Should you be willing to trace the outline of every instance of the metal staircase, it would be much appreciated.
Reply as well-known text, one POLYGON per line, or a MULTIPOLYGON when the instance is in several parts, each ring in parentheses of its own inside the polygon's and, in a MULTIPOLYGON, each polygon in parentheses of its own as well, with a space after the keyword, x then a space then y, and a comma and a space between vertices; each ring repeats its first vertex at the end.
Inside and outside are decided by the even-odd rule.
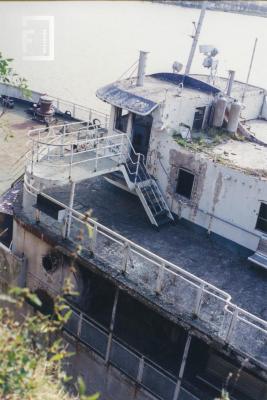
POLYGON ((99 126, 88 125, 84 126, 72 124, 70 125, 57 126, 49 130, 35 130, 30 132, 30 137, 32 141, 32 146, 28 156, 29 162, 25 173, 33 179, 36 175, 40 183, 40 177, 47 181, 48 176, 61 184, 65 184, 67 180, 77 181, 90 178, 95 176, 104 175, 118 171, 122 173, 128 188, 132 192, 138 195, 150 221, 156 227, 173 221, 174 219, 156 181, 149 173, 146 167, 143 155, 135 152, 131 142, 126 134, 119 134, 109 135, 99 126))
POLYGON ((174 219, 154 177, 149 174, 146 167, 143 154, 137 153, 131 148, 131 152, 128 152, 127 159, 125 165, 127 173, 131 172, 131 177, 134 177, 135 182, 134 191, 138 196, 144 208, 151 223, 157 227, 170 222, 174 220, 174 219), (136 169, 134 174, 132 174, 135 165, 137 165, 136 169), (133 159, 137 159, 137 162, 134 162, 133 159))
POLYGON ((144 208, 149 218, 151 223, 156 226, 160 226, 164 224, 168 223, 174 220, 172 215, 165 200, 162 195, 158 186, 156 182, 152 177, 150 179, 139 182, 136 185, 136 192, 139 197, 144 208))

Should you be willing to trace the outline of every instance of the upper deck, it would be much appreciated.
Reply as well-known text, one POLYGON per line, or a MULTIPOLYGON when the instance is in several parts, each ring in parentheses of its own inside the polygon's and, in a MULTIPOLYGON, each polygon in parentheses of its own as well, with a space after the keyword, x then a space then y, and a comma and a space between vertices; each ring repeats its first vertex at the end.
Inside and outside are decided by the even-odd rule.
MULTIPOLYGON (((70 215, 70 233, 68 240, 62 241, 62 222, 41 211, 40 223, 36 225, 36 215, 34 207, 21 208, 19 203, 15 211, 15 219, 21 222, 30 230, 34 229, 53 238, 54 243, 71 250, 80 245, 79 232, 83 231, 82 254, 88 263, 92 263, 107 274, 138 293, 149 302, 155 304, 175 319, 186 321, 205 333, 224 341, 238 351, 266 366, 266 304, 266 276, 263 271, 251 266, 245 257, 239 256, 231 251, 223 244, 214 243, 203 231, 195 231, 181 221, 175 225, 163 227, 159 232, 154 231, 148 223, 137 197, 116 189, 101 178, 82 179, 77 183, 73 205, 69 206, 70 198, 70 185, 64 186, 63 182, 58 187, 47 190, 32 187, 30 179, 26 176, 24 190, 35 196, 40 193, 48 197, 49 201, 58 205, 70 215), (92 219, 85 215, 88 210, 92 210, 92 219)), ((12 120, 12 115, 16 116, 16 108, 8 114, 12 120)))
MULTIPOLYGON (((244 172, 253 176, 257 176, 263 178, 267 178, 267 144, 254 142, 240 136, 236 136, 230 135, 222 131, 223 133, 203 131, 202 132, 192 133, 192 141, 181 140, 178 136, 177 143, 189 150, 201 153, 205 156, 217 162, 231 167, 244 172)), ((263 142, 267 140, 267 121, 261 120, 248 121, 251 126, 250 132, 255 135, 253 136, 263 142)))
MULTIPOLYGON (((33 102, 37 103, 42 93, 35 92, 31 92, 31 98, 25 100, 19 90, 12 86, 0 83, 0 96, 3 95, 9 96, 14 99, 14 109, 6 108, 1 116, 0 133, 0 161, 1 165, 0 172, 0 195, 6 191, 11 185, 16 180, 24 173, 26 160, 26 155, 29 150, 29 131, 33 129, 41 128, 45 125, 35 120, 28 112, 33 102)), ((91 120, 96 119, 102 122, 106 127, 108 122, 108 117, 105 113, 100 113, 92 109, 70 102, 62 100, 58 98, 51 97, 55 108, 56 108, 56 113, 53 125, 57 125, 82 120, 91 120)))

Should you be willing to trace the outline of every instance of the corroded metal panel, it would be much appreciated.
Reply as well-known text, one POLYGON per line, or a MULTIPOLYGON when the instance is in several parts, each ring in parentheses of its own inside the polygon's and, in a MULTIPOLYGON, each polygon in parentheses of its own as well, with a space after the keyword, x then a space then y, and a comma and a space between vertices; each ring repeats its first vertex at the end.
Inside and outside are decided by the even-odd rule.
POLYGON ((0 282, 8 285, 9 286, 15 285, 24 286, 25 280, 23 277, 25 276, 25 268, 26 264, 24 258, 20 258, 16 256, 5 246, 0 243, 0 282))
POLYGON ((123 108, 140 115, 147 115, 151 113, 159 104, 154 102, 150 100, 121 89, 115 84, 111 84, 106 86, 99 89, 96 93, 97 97, 104 101, 116 106, 123 108))

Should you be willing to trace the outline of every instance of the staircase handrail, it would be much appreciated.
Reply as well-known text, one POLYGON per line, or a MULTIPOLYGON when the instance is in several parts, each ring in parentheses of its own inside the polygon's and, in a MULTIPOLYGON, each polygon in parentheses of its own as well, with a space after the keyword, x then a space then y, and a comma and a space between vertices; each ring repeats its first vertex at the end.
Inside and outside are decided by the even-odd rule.
MULTIPOLYGON (((108 146, 101 146, 102 151, 107 149, 112 153, 112 149, 116 149, 114 156, 119 156, 126 169, 128 174, 134 177, 134 183, 137 184, 142 181, 155 180, 147 170, 145 163, 145 156, 135 150, 133 145, 127 134, 122 133, 113 135, 102 135, 102 128, 96 124, 94 125, 89 122, 75 122, 75 123, 55 125, 48 128, 34 129, 29 132, 29 137, 32 142, 32 149, 27 153, 26 158, 32 165, 32 172, 34 163, 37 162, 47 154, 48 160, 50 166, 57 166, 57 164, 53 164, 53 159, 60 157, 60 155, 64 157, 66 147, 69 147, 68 154, 72 156, 67 164, 71 171, 72 165, 88 161, 87 159, 73 162, 74 150, 74 146, 80 146, 85 145, 90 147, 83 150, 79 150, 79 154, 97 150, 102 140, 107 142, 108 146), (80 139, 81 132, 89 133, 89 137, 80 139), (70 132, 66 131, 76 126, 82 127, 79 129, 75 129, 70 132), (134 171, 128 166, 129 161, 134 167, 134 171), (61 148, 59 154, 57 148, 61 148), (52 149, 56 149, 55 153, 52 149), (135 162, 133 158, 137 158, 135 162)), ((155 190, 153 183, 148 190, 147 186, 142 186, 156 215, 158 206, 159 210, 163 210, 162 200, 155 190), (153 203, 156 199, 157 207, 153 203)), ((90 160, 96 160, 102 158, 97 155, 90 160)), ((109 154, 107 157, 113 156, 109 154)))

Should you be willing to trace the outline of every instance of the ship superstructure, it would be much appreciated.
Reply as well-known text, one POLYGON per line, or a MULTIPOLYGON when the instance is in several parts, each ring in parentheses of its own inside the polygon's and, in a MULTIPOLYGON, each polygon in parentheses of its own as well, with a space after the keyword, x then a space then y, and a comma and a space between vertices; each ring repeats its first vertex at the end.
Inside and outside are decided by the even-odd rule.
MULTIPOLYGON (((43 302, 43 312, 51 311, 54 296, 61 291, 66 277, 70 278, 80 295, 69 299, 73 312, 64 336, 77 349, 71 372, 84 374, 92 389, 102 390, 103 398, 120 399, 211 399, 217 395, 231 372, 240 376, 228 384, 233 399, 262 400, 267 398, 266 373, 267 369, 266 276, 267 187, 266 178, 266 137, 264 133, 267 115, 266 94, 264 89, 248 85, 244 97, 244 84, 235 81, 231 73, 229 79, 219 78, 211 85, 206 76, 169 73, 145 74, 146 53, 141 51, 138 76, 109 84, 96 92, 97 97, 111 105, 110 116, 83 108, 83 115, 77 113, 78 107, 53 103, 56 121, 40 121, 44 124, 29 131, 30 146, 24 177, 13 189, 17 200, 10 200, 7 193, 2 203, 13 202, 13 234, 0 249, 9 266, 10 275, 2 271, 1 279, 27 286, 38 294, 43 302)), ((40 94, 30 101, 23 100, 15 89, 2 84, 1 92, 14 100, 14 109, 9 111, 10 118, 22 105, 38 109, 40 94)), ((10 227, 10 218, 6 218, 6 226, 10 227)))

